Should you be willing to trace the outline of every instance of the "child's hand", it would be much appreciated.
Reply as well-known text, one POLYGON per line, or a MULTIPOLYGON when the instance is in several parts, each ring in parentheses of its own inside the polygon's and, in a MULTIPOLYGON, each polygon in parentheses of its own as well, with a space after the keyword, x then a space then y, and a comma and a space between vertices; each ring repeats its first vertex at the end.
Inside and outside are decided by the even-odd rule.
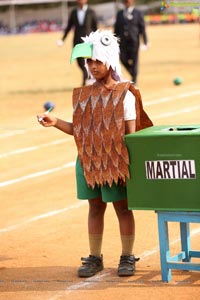
POLYGON ((54 117, 46 114, 45 113, 41 115, 38 115, 37 117, 38 121, 42 126, 47 127, 55 126, 57 122, 57 118, 54 117))

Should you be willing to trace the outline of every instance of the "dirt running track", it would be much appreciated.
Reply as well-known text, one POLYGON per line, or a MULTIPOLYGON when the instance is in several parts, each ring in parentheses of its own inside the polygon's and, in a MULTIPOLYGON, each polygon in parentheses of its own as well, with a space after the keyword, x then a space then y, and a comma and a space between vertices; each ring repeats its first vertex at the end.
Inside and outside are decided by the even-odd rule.
MULTIPOLYGON (((80 256, 88 256, 87 221, 87 203, 76 199, 74 165, 76 150, 73 139, 52 128, 47 129, 38 126, 35 115, 41 110, 43 100, 35 101, 38 96, 30 93, 30 87, 22 94, 18 80, 19 88, 15 87, 13 78, 17 60, 13 53, 12 71, 8 77, 10 84, 10 91, 3 90, 1 97, 0 164, 1 168, 0 179, 0 277, 0 300, 119 300, 123 299, 146 300, 198 300, 200 292, 200 272, 192 272, 172 271, 172 281, 164 284, 161 279, 158 243, 157 221, 155 211, 135 211, 136 227, 135 254, 141 258, 135 276, 127 278, 120 278, 115 274, 120 254, 120 240, 117 220, 113 210, 112 205, 108 206, 105 218, 105 232, 103 244, 103 250, 105 269, 94 277, 86 280, 77 278, 77 268, 80 264, 80 256)), ((200 124, 200 89, 199 85, 200 71, 199 49, 198 32, 197 25, 181 26, 159 27, 148 28, 152 43, 149 53, 141 53, 140 74, 140 86, 146 109, 156 125, 163 124, 200 124), (177 73, 184 77, 184 85, 173 87, 172 80, 177 73), (188 36, 186 42, 184 36, 188 36)), ((71 119, 71 100, 65 101, 71 92, 72 81, 68 91, 53 94, 57 106, 54 114, 67 119, 71 119)), ((172 244, 172 253, 180 249, 178 224, 170 224, 170 240, 172 244)), ((197 251, 200 247, 200 224, 191 225, 192 232, 192 248, 197 251)), ((1 50, 3 44, 12 45, 11 37, 0 37, 1 50)), ((58 35, 52 34, 41 37, 55 42, 58 35)), ((33 44, 35 39, 29 36, 18 37, 25 42, 30 39, 33 44)), ((75 65, 74 70, 75 78, 80 78, 79 71, 75 65)), ((33 84, 39 84, 32 76, 33 84)), ((15 43, 15 52, 20 47, 15 43)))

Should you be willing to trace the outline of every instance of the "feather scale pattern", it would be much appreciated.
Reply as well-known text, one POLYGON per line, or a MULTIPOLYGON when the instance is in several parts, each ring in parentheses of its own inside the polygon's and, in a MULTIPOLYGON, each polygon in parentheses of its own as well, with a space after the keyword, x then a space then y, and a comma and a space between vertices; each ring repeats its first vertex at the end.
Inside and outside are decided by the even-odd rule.
POLYGON ((129 161, 128 152, 124 142, 125 127, 124 116, 123 101, 127 90, 129 86, 127 83, 119 83, 111 90, 106 89, 104 86, 98 83, 94 83, 93 85, 75 89, 73 95, 73 119, 74 137, 77 145, 79 158, 83 168, 87 184, 93 188, 97 185, 103 185, 107 184, 111 187, 114 181, 116 184, 120 181, 125 182, 126 177, 129 177, 129 172, 128 167, 129 161))

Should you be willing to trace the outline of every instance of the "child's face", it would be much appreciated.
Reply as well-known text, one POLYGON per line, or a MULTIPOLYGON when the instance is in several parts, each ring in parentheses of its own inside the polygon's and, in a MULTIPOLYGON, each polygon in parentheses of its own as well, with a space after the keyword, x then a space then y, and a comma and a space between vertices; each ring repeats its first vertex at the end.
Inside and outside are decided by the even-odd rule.
POLYGON ((87 62, 89 70, 94 78, 97 80, 101 80, 105 78, 106 78, 109 73, 109 71, 106 66, 106 65, 101 62, 102 61, 97 60, 87 59, 87 62))

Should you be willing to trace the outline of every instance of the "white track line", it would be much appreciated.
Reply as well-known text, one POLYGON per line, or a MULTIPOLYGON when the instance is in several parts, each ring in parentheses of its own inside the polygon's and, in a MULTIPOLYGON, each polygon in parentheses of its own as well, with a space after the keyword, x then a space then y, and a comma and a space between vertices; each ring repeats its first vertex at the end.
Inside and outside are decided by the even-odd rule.
POLYGON ((200 110, 200 105, 196 105, 198 106, 192 106, 186 107, 180 110, 173 111, 160 114, 159 115, 151 116, 151 118, 153 121, 157 119, 161 119, 166 118, 173 116, 175 116, 181 114, 190 113, 194 111, 200 110))
POLYGON ((196 90, 198 91, 195 91, 184 93, 174 96, 170 97, 166 97, 155 100, 152 100, 145 102, 144 103, 145 108, 146 106, 150 106, 160 104, 166 102, 170 102, 178 99, 182 99, 192 96, 200 95, 200 90, 196 90))
MULTIPOLYGON (((20 135, 25 134, 31 131, 39 131, 44 130, 46 129, 42 127, 42 126, 38 124, 38 126, 33 128, 28 128, 30 129, 25 128, 13 129, 8 127, 4 128, 5 127, 0 127, 0 130, 4 130, 9 131, 1 134, 0 133, 0 138, 5 138, 17 135, 20 135)), ((70 122, 71 122, 70 118, 69 120, 66 120, 70 122)))
POLYGON ((39 220, 51 217, 68 211, 79 208, 82 206, 87 204, 87 201, 79 201, 77 204, 61 209, 48 212, 31 218, 18 224, 10 226, 0 229, 0 233, 5 233, 13 231, 19 229, 24 226, 31 223, 35 222, 39 220))
POLYGON ((0 158, 4 158, 10 156, 24 153, 37 150, 43 148, 47 147, 61 144, 66 142, 74 140, 72 139, 74 138, 69 138, 65 137, 67 138, 57 140, 47 143, 41 144, 37 146, 28 147, 19 149, 4 153, 0 154, 0 158))
POLYGON ((0 187, 3 187, 17 183, 30 179, 42 176, 47 175, 51 173, 57 172, 67 168, 74 167, 75 165, 75 160, 74 162, 70 162, 62 166, 50 169, 45 170, 38 172, 27 175, 14 179, 2 182, 0 182, 0 187))
MULTIPOLYGON (((150 250, 144 252, 140 255, 137 255, 142 259, 144 259, 150 256, 151 255, 156 254, 159 250, 159 246, 154 248, 153 248, 150 250)), ((190 231, 190 235, 191 237, 200 234, 200 225, 199 227, 190 231)), ((169 243, 170 245, 174 245, 179 242, 180 242, 180 238, 177 238, 171 241, 169 239, 169 243)))
MULTIPOLYGON (((63 300, 63 296, 68 296, 72 291, 82 289, 84 288, 93 286, 93 285, 98 283, 100 280, 101 279, 105 277, 110 275, 110 272, 107 272, 103 271, 103 274, 98 274, 92 277, 92 278, 87 280, 87 279, 83 281, 83 280, 75 284, 70 285, 66 290, 58 293, 52 297, 47 299, 50 300, 58 300, 62 298, 63 300)), ((66 299, 68 299, 67 297, 66 299)))
POLYGON ((4 138, 11 137, 16 135, 20 135, 28 133, 26 132, 35 131, 44 130, 44 128, 42 127, 35 128, 29 129, 20 129, 16 130, 8 129, 4 129, 3 127, 1 128, 0 129, 3 130, 9 130, 8 132, 0 134, 0 138, 4 138))
POLYGON ((101 279, 102 278, 110 275, 110 272, 106 271, 108 272, 103 272, 103 274, 96 274, 98 275, 91 277, 93 278, 88 278, 88 280, 82 281, 72 285, 69 287, 67 289, 68 292, 66 293, 68 294, 74 290, 78 290, 78 289, 93 285, 94 284, 98 282, 100 278, 101 279))
MULTIPOLYGON (((0 138, 3 138, 13 136, 20 134, 24 134, 28 132, 27 131, 26 129, 22 129, 16 130, 9 129, 9 130, 9 132, 4 133, 0 134, 0 138)), ((1 130, 5 130, 4 128, 1 128, 1 130)), ((8 130, 7 128, 6 131, 7 130, 8 130)))

